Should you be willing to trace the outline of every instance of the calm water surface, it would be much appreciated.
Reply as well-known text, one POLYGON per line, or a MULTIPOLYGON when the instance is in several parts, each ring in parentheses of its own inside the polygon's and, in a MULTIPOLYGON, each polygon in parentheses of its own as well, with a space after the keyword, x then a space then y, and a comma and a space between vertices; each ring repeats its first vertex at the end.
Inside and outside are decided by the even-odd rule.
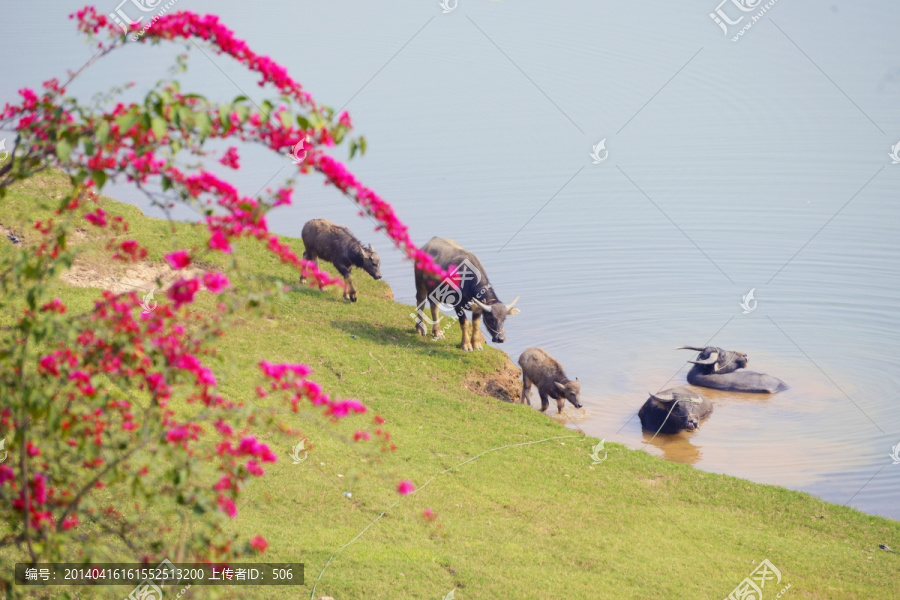
MULTIPOLYGON (((527 346, 543 346, 583 382, 585 411, 567 408, 565 421, 590 434, 703 469, 799 489, 876 514, 900 519, 900 467, 887 456, 900 441, 900 298, 900 203, 896 202, 900 170, 887 156, 900 137, 900 46, 895 41, 900 8, 893 2, 780 2, 735 44, 708 18, 715 1, 617 3, 460 1, 458 9, 444 16, 435 2, 258 2, 249 16, 246 4, 180 0, 179 8, 216 12, 253 46, 282 62, 320 101, 349 110, 371 150, 351 168, 394 205, 421 244, 434 235, 451 237, 479 255, 501 299, 520 297, 521 314, 508 321, 506 350, 514 360, 527 346), (708 343, 749 353, 752 368, 783 378, 792 389, 772 397, 706 391, 716 407, 711 418, 692 434, 649 438, 635 416, 648 393, 683 383, 689 354, 674 347, 708 343), (590 148, 605 137, 609 159, 593 165, 590 148), (745 315, 738 303, 754 287, 758 308, 745 315)), ((0 30, 7 47, 29 50, 0 69, 0 103, 14 98, 16 88, 63 74, 90 56, 67 19, 70 2, 8 5, 0 30)), ((270 221, 275 232, 298 236, 304 221, 319 216, 346 224, 380 251, 385 277, 400 302, 414 303, 412 269, 346 200, 311 176, 298 183, 295 207, 281 209, 270 221)), ((175 48, 129 48, 96 66, 73 90, 83 94, 133 79, 139 92, 164 75, 175 48)), ((232 61, 194 51, 183 88, 223 100, 246 92, 259 102, 265 95, 232 61)), ((247 148, 236 180, 248 195, 288 175, 287 160, 247 148)), ((120 186, 112 195, 147 207, 131 188, 120 186)))

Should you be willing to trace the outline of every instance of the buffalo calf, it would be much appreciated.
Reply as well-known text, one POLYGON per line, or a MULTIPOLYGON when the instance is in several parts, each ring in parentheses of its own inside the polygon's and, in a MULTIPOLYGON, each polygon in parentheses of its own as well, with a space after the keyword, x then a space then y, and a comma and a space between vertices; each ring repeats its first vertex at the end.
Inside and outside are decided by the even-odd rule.
MULTIPOLYGON (((354 266, 361 268, 376 280, 381 278, 379 257, 370 244, 364 247, 347 227, 341 226, 324 219, 314 219, 307 222, 302 229, 302 239, 305 247, 303 258, 317 264, 317 259, 321 258, 332 263, 344 279, 346 286, 343 298, 355 302, 357 299, 357 293, 353 283, 351 271, 354 266)), ((305 278, 302 275, 299 281, 303 282, 305 278)))
POLYGON ((549 398, 555 398, 559 414, 562 412, 566 399, 577 408, 582 408, 579 398, 580 392, 580 384, 577 379, 573 381, 567 377, 560 363, 542 349, 536 348, 528 348, 520 356, 518 361, 523 373, 523 389, 520 403, 531 403, 528 397, 532 384, 536 385, 541 399, 541 411, 546 411, 549 405, 549 398))

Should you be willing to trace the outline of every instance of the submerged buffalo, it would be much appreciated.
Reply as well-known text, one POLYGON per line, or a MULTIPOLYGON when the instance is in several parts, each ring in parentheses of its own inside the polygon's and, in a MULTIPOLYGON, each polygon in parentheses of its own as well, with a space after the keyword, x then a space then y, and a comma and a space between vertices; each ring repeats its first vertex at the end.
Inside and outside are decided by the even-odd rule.
POLYGON ((518 297, 509 304, 505 304, 498 299, 478 258, 454 241, 446 238, 434 237, 421 247, 423 251, 431 255, 437 265, 452 274, 450 280, 441 281, 432 275, 417 267, 415 271, 415 281, 418 318, 416 326, 417 332, 424 336, 426 332, 424 310, 426 299, 430 302, 432 334, 435 338, 444 338, 443 332, 439 328, 438 305, 452 307, 458 318, 462 333, 461 349, 465 351, 482 350, 485 340, 479 328, 482 317, 494 343, 503 343, 505 339, 504 323, 507 317, 518 313, 520 309, 514 308, 518 297), (471 331, 467 325, 466 309, 472 312, 471 331))
MULTIPOLYGON (((344 279, 346 286, 343 298, 355 302, 357 299, 357 293, 353 283, 351 271, 354 266, 361 268, 376 280, 381 278, 379 257, 370 244, 364 247, 347 227, 341 226, 324 219, 314 219, 307 222, 302 229, 302 238, 305 248, 302 258, 317 263, 318 258, 331 262, 344 279)), ((304 281, 305 277, 301 276, 300 281, 304 281)))
POLYGON ((520 356, 518 361, 523 373, 523 389, 520 403, 530 403, 529 395, 532 384, 536 385, 541 399, 541 411, 546 411, 549 405, 548 397, 556 400, 558 413, 561 413, 567 399, 575 408, 582 408, 579 398, 580 392, 580 384, 577 379, 573 381, 567 377, 560 363, 542 349, 536 348, 528 348, 520 356))
POLYGON ((688 382, 693 385, 727 391, 753 393, 778 393, 789 388, 783 381, 766 374, 743 370, 749 363, 746 353, 725 350, 712 346, 702 347, 683 346, 676 349, 685 349, 695 351, 700 353, 696 360, 688 361, 694 364, 687 376, 688 382))
POLYGON ((713 408, 711 402, 704 396, 686 387, 676 387, 655 394, 651 393, 648 399, 638 413, 643 429, 657 433, 675 434, 685 430, 694 430, 698 428, 701 420, 709 416, 713 408))

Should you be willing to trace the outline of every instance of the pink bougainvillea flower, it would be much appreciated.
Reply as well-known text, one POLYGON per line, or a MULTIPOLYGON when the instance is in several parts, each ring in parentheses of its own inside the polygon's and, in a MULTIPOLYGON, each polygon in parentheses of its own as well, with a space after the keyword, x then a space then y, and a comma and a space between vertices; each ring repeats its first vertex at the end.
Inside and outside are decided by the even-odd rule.
POLYGON ((58 377, 60 373, 59 372, 56 359, 53 355, 48 355, 41 358, 39 362, 39 370, 43 372, 49 373, 53 375, 58 377))
POLYGON ((264 553, 269 545, 267 541, 261 536, 257 535, 250 542, 250 546, 256 548, 260 553, 264 553))
POLYGON ((212 235, 209 242, 209 247, 212 249, 221 251, 229 255, 232 251, 230 244, 224 234, 220 231, 216 230, 212 235))
POLYGON ((66 307, 59 298, 54 298, 53 300, 45 304, 40 309, 45 312, 55 312, 59 314, 65 314, 66 310, 66 307))
POLYGON ((195 295, 199 288, 199 281, 196 279, 178 279, 168 291, 167 295, 175 304, 176 309, 186 304, 192 303, 195 295))
POLYGON ((86 214, 84 218, 94 225, 100 227, 105 227, 107 224, 106 216, 106 212, 101 208, 99 208, 93 213, 86 214))
POLYGON ((219 293, 228 287, 230 283, 227 277, 223 273, 215 271, 205 272, 203 276, 203 284, 210 293, 219 293))
POLYGON ((239 161, 239 157, 238 152, 236 147, 233 146, 228 148, 226 152, 223 156, 219 161, 222 164, 236 170, 240 168, 239 161))
POLYGON ((237 514, 236 505, 232 499, 224 496, 220 496, 218 500, 218 504, 219 508, 231 518, 234 518, 237 514))
POLYGON ((399 494, 404 495, 409 495, 415 490, 415 486, 412 482, 405 480, 401 480, 398 484, 397 490, 399 494))
POLYGON ((338 419, 345 417, 352 412, 361 414, 367 412, 367 407, 357 400, 349 400, 341 401, 331 403, 326 413, 338 419))
POLYGON ((178 250, 178 251, 165 255, 165 259, 173 269, 177 270, 185 268, 191 264, 191 258, 189 254, 186 250, 178 250))

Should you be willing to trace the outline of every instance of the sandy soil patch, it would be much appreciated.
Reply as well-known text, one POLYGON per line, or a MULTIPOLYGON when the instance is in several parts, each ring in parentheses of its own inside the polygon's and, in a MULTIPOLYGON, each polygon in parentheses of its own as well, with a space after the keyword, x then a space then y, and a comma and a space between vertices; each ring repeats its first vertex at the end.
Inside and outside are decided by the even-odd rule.
POLYGON ((518 402, 521 396, 522 383, 520 369, 507 359, 502 369, 485 377, 480 375, 471 376, 465 382, 465 387, 471 391, 480 395, 493 397, 506 402, 518 402))

